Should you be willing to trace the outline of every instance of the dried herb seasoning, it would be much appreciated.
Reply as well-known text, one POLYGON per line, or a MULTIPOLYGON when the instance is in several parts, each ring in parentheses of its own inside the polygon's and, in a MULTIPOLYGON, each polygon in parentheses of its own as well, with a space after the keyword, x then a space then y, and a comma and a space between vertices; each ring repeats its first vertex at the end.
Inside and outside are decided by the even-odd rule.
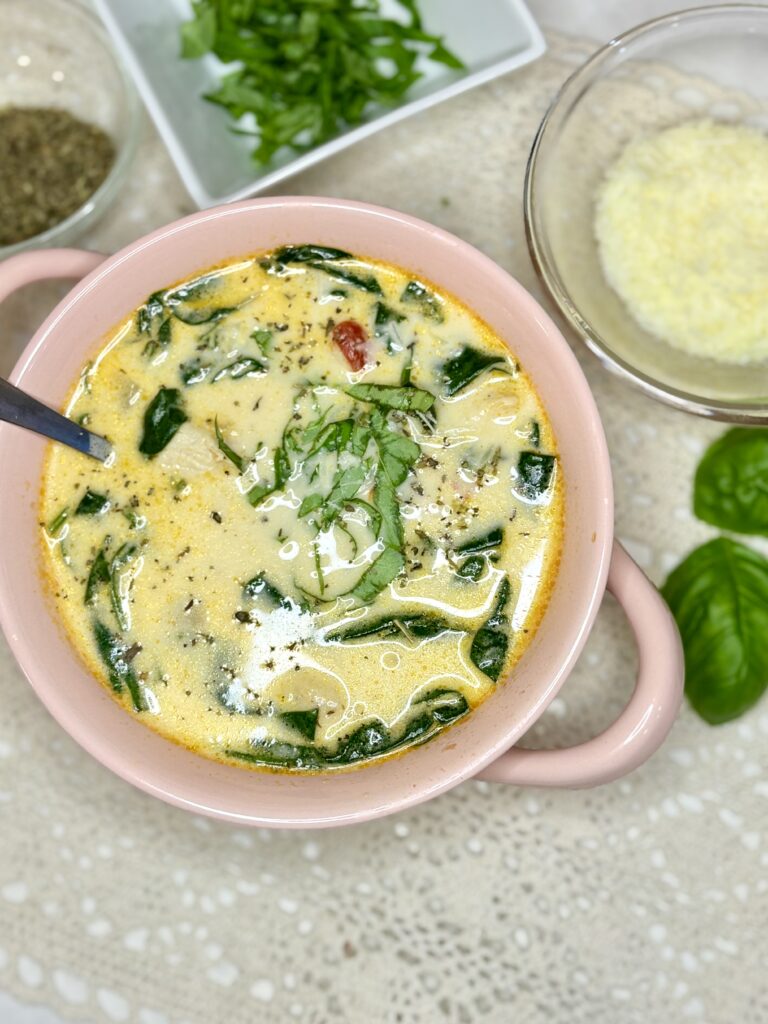
POLYGON ((0 111, 0 245, 10 245, 39 234, 61 222, 83 205, 105 179, 115 159, 115 147, 108 135, 97 126, 84 122, 63 109, 26 107, 8 107, 0 111))

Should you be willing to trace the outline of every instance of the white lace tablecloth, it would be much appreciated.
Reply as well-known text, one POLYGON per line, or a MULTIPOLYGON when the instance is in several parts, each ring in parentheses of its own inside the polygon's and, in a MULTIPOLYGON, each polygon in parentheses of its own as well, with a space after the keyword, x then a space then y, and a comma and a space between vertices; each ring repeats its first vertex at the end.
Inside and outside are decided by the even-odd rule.
MULTIPOLYGON (((531 1022, 622 1024, 766 1024, 768 1009, 764 932, 768 870, 768 700, 734 724, 711 729, 685 707, 663 751, 631 777, 593 792, 529 791, 471 782, 413 811, 360 827, 324 833, 251 832, 189 815, 136 792, 90 759, 49 718, 0 644, 0 1021, 48 1024, 59 1019, 89 1024, 248 1024, 263 1020, 312 1024, 527 1024, 531 1022)), ((531 67, 394 127, 290 183, 296 192, 355 197, 395 207, 446 227, 486 252, 542 298, 525 249, 520 200, 525 159, 535 127, 556 87, 591 48, 555 37, 548 55, 531 67)), ((615 477, 618 536, 657 582, 688 548, 710 534, 690 513, 691 476, 700 452, 721 428, 664 408, 612 378, 577 345, 606 426, 615 477)), ((615 716, 630 690, 635 664, 629 629, 609 599, 574 675, 530 738, 540 744, 572 743, 595 732, 615 716)), ((112 212, 86 243, 110 251, 190 208, 158 139, 149 126, 132 182, 112 212)), ((0 372, 7 372, 23 341, 63 289, 54 284, 16 296, 0 310, 0 372)))

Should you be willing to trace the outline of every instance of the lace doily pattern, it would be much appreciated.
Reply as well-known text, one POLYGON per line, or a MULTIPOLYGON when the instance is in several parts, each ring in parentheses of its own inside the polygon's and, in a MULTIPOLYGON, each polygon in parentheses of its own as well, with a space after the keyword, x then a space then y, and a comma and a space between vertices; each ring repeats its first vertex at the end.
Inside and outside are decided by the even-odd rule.
MULTIPOLYGON (((2 645, 0 662, 0 987, 22 1003, 39 1003, 80 1024, 248 1024, 261 1019, 308 1024, 484 1024, 680 1022, 766 1024, 768 999, 763 936, 768 874, 768 781, 764 753, 768 739, 768 705, 763 703, 737 723, 710 729, 685 708, 665 748, 628 779, 590 792, 547 792, 473 782, 411 812, 359 827, 323 833, 247 831, 179 812, 135 791, 93 762, 48 717, 2 645)), ((405 210, 455 232, 485 251, 542 299, 525 247, 520 200, 525 161, 533 133, 557 86, 592 47, 555 38, 547 56, 532 66, 399 125, 293 181, 293 191, 360 198, 405 210)), ((691 476, 700 452, 721 428, 664 408, 611 377, 575 343, 603 416, 611 451, 616 490, 617 534, 656 582, 691 546, 711 535, 690 513, 691 476)), ((614 717, 631 689, 635 660, 629 629, 608 598, 579 666, 526 742, 541 745, 573 743, 597 731, 614 717)), ((148 130, 133 183, 87 244, 107 251, 186 211, 187 204, 159 140, 148 130)), ((54 297, 54 287, 16 296, 2 309, 3 370, 54 297)))

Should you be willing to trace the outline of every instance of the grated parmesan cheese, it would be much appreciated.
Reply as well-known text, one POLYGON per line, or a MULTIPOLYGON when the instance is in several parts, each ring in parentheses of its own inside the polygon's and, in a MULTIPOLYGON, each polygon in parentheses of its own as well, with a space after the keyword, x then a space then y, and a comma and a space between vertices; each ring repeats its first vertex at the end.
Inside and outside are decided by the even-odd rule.
POLYGON ((609 170, 597 194, 595 228, 599 255, 605 276, 641 327, 678 349, 724 362, 743 363, 768 359, 768 138, 761 131, 745 126, 697 119, 630 143, 609 170))

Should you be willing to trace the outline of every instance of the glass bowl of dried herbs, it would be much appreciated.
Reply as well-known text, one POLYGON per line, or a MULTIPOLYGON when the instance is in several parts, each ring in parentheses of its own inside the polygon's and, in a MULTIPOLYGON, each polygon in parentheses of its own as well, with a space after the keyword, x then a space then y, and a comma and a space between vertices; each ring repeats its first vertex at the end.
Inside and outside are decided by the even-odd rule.
POLYGON ((129 170, 136 148, 141 123, 138 99, 128 75, 116 57, 97 19, 74 0, 0 0, 3 45, 0 54, 0 259, 26 248, 67 244, 86 231, 114 200, 129 170))

